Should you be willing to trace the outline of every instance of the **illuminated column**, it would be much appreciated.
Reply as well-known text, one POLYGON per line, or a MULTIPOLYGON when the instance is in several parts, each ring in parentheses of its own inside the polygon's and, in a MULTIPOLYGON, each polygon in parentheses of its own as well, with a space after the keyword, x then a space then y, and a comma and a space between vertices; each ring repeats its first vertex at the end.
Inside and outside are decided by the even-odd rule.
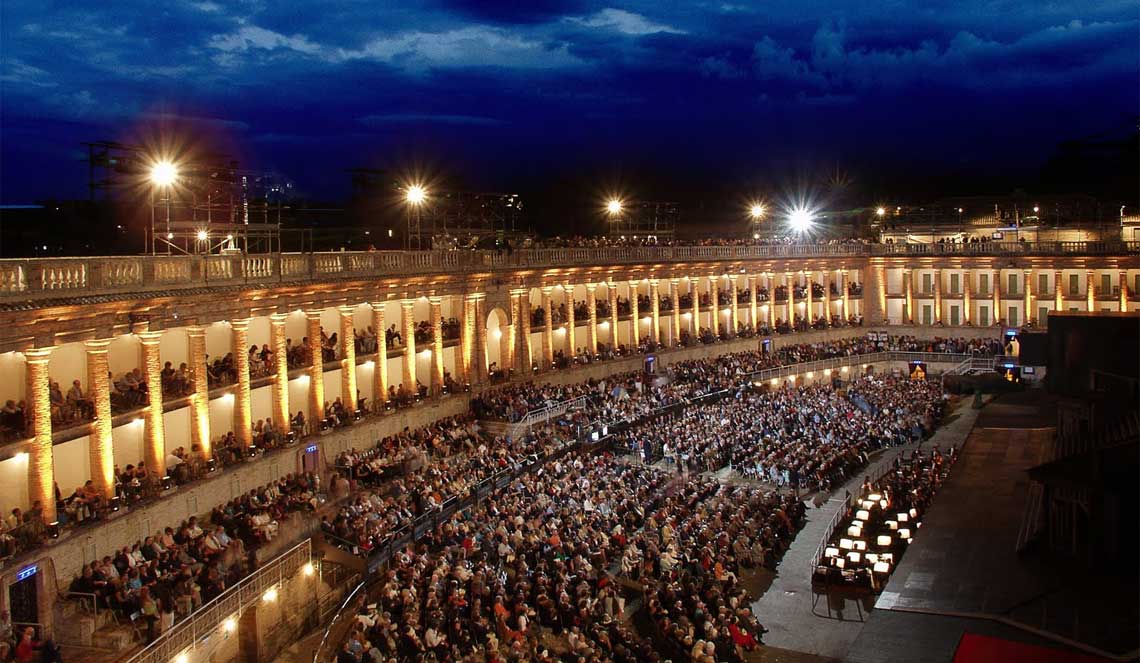
POLYGON ((758 333, 759 328, 758 319, 758 295, 757 291, 758 285, 758 278, 755 274, 748 276, 748 282, 750 293, 749 324, 752 326, 754 332, 758 333))
POLYGON ((630 320, 629 343, 631 352, 638 347, 640 339, 639 327, 640 321, 638 294, 639 281, 635 280, 630 280, 628 286, 631 316, 630 320))
POLYGON ((714 339, 719 339, 720 333, 720 327, 719 318, 720 320, 719 289, 715 276, 708 276, 708 289, 710 301, 710 328, 714 339))
POLYGON ((338 307, 341 354, 341 400, 346 412, 350 415, 355 412, 357 392, 355 344, 355 337, 353 315, 354 306, 345 305, 338 307))
POLYGON ((545 314, 546 322, 542 337, 542 350, 544 360, 542 370, 549 370, 553 364, 553 317, 552 296, 553 286, 544 286, 541 288, 542 306, 545 314))
POLYGON ((651 320, 651 339, 656 343, 661 343, 660 324, 659 279, 650 279, 651 320))
MULTIPOLYGON (((144 461, 148 472, 155 472, 159 478, 165 476, 165 456, 164 427, 161 384, 161 366, 159 348, 161 333, 146 331, 137 334, 141 341, 145 377, 147 385, 149 403, 144 416, 145 424, 144 461)), ((238 363, 239 370, 242 364, 238 363)))
POLYGON ((468 296, 463 296, 460 323, 460 341, 455 363, 455 381, 461 385, 470 383, 473 363, 474 326, 475 314, 475 302, 468 296))
POLYGON ((473 369, 469 373, 469 380, 474 384, 481 384, 485 382, 487 377, 487 351, 485 299, 485 294, 467 295, 473 300, 474 306, 473 311, 474 327, 473 369))
POLYGON ((564 300, 567 310, 566 335, 566 348, 565 353, 568 358, 573 358, 576 354, 577 350, 576 343, 576 321, 574 307, 574 286, 569 282, 563 283, 564 300))
POLYGON ((1064 297, 1062 287, 1062 283, 1063 275, 1061 270, 1056 270, 1054 274, 1054 307, 1055 311, 1060 311, 1064 310, 1064 297))
POLYGON ((516 348, 514 353, 517 367, 521 375, 531 375, 533 368, 533 361, 531 352, 530 337, 531 323, 530 319, 531 311, 529 287, 511 290, 516 299, 516 311, 515 334, 516 348))
POLYGON ((609 302, 610 314, 610 344, 612 349, 616 350, 618 346, 618 328, 619 318, 617 304, 617 289, 616 282, 611 279, 607 284, 607 293, 609 302))
POLYGON ((681 323, 681 311, 679 299, 680 293, 680 279, 674 278, 670 280, 670 294, 672 306, 670 325, 672 330, 671 339, 671 347, 677 347, 680 345, 681 323))
POLYGON ((768 290, 768 301, 767 305, 768 315, 768 326, 770 335, 775 333, 776 308, 775 299, 775 274, 769 271, 765 276, 768 290))
POLYGON ((823 297, 822 301, 823 311, 823 318, 826 324, 830 325, 831 321, 831 311, 830 288, 831 270, 824 270, 820 272, 823 290, 823 297))
POLYGON ((278 313, 270 315, 271 334, 276 372, 274 379, 272 411, 274 427, 279 431, 288 431, 290 422, 288 364, 285 325, 287 315, 278 313))
POLYGON ((1122 270, 1119 273, 1119 306, 1120 312, 1128 312, 1128 290, 1127 275, 1126 271, 1122 270))
POLYGON ((785 272, 785 286, 787 294, 786 305, 787 311, 786 320, 790 326, 794 326, 794 303, 795 285, 792 272, 785 272))
POLYGON ((730 314, 730 323, 731 327, 729 333, 729 337, 735 337, 739 328, 738 288, 737 277, 734 273, 730 278, 729 294, 731 299, 730 314))
POLYGON ((1033 318, 1032 311, 1032 283, 1033 271, 1027 268, 1024 272, 1024 298, 1023 302, 1024 310, 1022 318, 1025 322, 1029 322, 1033 318))
POLYGON ((903 318, 904 324, 913 324, 913 285, 910 270, 904 268, 903 273, 903 278, 905 290, 905 310, 903 318))
POLYGON ((312 358, 308 371, 309 379, 309 421, 315 424, 324 419, 324 376, 321 337, 321 310, 306 311, 308 348, 312 358))
POLYGON ((969 324, 972 320, 972 307, 971 303, 972 279, 972 269, 965 269, 963 276, 963 283, 964 287, 963 292, 964 302, 963 300, 964 320, 964 324, 969 324))
POLYGON ((114 497, 114 465, 112 431, 112 415, 110 401, 110 391, 107 350, 110 343, 109 339, 85 341, 87 367, 88 397, 92 403, 94 415, 88 446, 90 475, 96 489, 104 498, 114 497))
POLYGON ((54 494, 54 464, 51 421, 49 361, 51 348, 37 348, 25 351, 28 407, 32 436, 28 450, 28 497, 33 504, 38 501, 42 507, 44 524, 56 522, 56 502, 54 494))
POLYGON ((1086 275, 1087 284, 1086 297, 1087 311, 1091 312, 1095 311, 1095 304, 1096 290, 1094 280, 1094 274, 1093 270, 1087 270, 1086 275))
POLYGON ((251 414, 249 352, 248 330, 249 318, 230 321, 233 334, 232 341, 237 379, 234 395, 233 422, 235 437, 241 448, 246 449, 252 445, 252 418, 251 414))
POLYGON ((442 316, 442 299, 438 295, 429 298, 430 321, 432 337, 431 360, 431 389, 433 393, 441 393, 444 385, 444 370, 442 316))
POLYGON ((410 298, 400 300, 402 333, 404 344, 404 353, 402 371, 402 385, 409 395, 418 394, 416 370, 415 322, 414 311, 415 300, 410 298))
POLYGON ((598 346, 598 327, 596 300, 596 292, 597 284, 593 283, 586 283, 588 324, 587 327, 587 347, 590 354, 596 353, 598 346))
POLYGON ((212 458, 212 441, 210 436, 209 401, 208 390, 209 390, 206 360, 205 328, 201 326, 189 326, 187 330, 189 341, 189 364, 191 384, 190 406, 191 443, 198 446, 201 459, 206 462, 212 458))
POLYGON ((1001 317, 1001 297, 1000 274, 1000 270, 992 270, 992 295, 993 317, 993 324, 997 324, 1001 317))
POLYGON ((371 306, 372 310, 372 327, 377 333, 377 349, 374 361, 373 380, 373 395, 374 407, 378 409, 382 408, 388 397, 387 348, 387 339, 384 313, 385 307, 384 302, 372 302, 371 306))
POLYGON ((805 309, 806 313, 805 318, 809 326, 813 323, 814 319, 813 300, 813 285, 812 272, 808 270, 803 271, 805 283, 805 296, 806 305, 805 309))
POLYGON ((935 314, 934 319, 934 323, 940 323, 942 319, 942 269, 936 268, 933 275, 934 301, 935 314))
POLYGON ((849 271, 841 268, 838 288, 841 294, 842 300, 842 314, 845 323, 850 316, 849 299, 849 295, 848 291, 849 285, 849 271))
POLYGON ((689 283, 689 288, 692 301, 692 313, 691 328, 694 339, 699 339, 700 335, 700 299, 699 278, 690 278, 689 283))

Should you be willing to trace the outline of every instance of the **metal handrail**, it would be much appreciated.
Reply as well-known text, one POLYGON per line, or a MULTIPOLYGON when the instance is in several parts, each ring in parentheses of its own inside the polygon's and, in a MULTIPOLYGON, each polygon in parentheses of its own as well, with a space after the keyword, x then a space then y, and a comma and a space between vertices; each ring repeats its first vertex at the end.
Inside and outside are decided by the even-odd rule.
POLYGON ((854 365, 895 361, 921 361, 925 363, 959 363, 971 360, 976 356, 964 353, 952 353, 901 351, 880 351, 882 352, 848 355, 763 369, 747 374, 749 380, 760 381, 832 368, 854 365))
POLYGON ((238 616, 244 609, 257 600, 261 600, 266 591, 298 572, 303 565, 311 561, 311 543, 309 539, 305 540, 283 553, 237 583, 162 634, 142 650, 128 659, 125 663, 168 663, 186 650, 195 648, 207 636, 224 626, 226 619, 238 616))

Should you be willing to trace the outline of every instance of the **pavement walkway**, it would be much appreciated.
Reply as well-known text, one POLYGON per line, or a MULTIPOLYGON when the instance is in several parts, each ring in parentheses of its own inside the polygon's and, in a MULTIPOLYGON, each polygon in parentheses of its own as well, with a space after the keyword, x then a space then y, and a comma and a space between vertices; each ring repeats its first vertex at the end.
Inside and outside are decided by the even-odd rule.
POLYGON ((777 574, 769 590, 753 604, 754 613, 769 631, 764 637, 765 645, 835 659, 843 659, 862 629, 869 608, 863 607, 862 620, 854 603, 849 601, 844 605, 833 605, 830 619, 823 599, 812 609, 811 577, 813 558, 835 515, 843 507, 845 491, 857 492, 865 476, 892 462, 899 452, 930 448, 937 444, 943 451, 953 445, 961 448, 980 412, 971 408, 971 399, 961 399, 947 416, 947 420, 930 439, 920 443, 889 449, 833 493, 832 497, 817 507, 813 501, 807 502, 806 524, 798 534, 777 568, 777 574))

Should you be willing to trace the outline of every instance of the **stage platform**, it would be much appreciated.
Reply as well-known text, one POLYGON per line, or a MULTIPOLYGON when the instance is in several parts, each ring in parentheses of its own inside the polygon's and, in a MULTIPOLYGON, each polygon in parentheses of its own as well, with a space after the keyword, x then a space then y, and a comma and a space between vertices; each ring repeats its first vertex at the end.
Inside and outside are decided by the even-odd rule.
POLYGON ((1024 470, 1037 464, 1053 431, 1042 427, 1055 419, 1048 400, 1034 401, 1032 393, 1003 397, 985 407, 965 445, 962 456, 927 513, 922 526, 845 659, 858 662, 952 661, 962 634, 974 633, 1075 652, 1107 653, 1121 661, 1135 655, 1140 637, 1139 587, 1136 567, 1126 570, 1100 569, 1016 552, 1016 543, 1030 483, 1024 470))

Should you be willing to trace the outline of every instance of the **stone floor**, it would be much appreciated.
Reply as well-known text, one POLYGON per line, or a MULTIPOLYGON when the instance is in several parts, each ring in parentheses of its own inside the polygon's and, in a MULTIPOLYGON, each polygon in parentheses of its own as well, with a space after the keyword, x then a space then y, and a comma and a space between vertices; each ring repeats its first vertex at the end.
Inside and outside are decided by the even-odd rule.
MULTIPOLYGON (((813 608, 810 582, 815 553, 821 540, 826 536, 833 517, 842 506, 844 490, 857 491, 865 474, 874 473, 877 468, 893 461, 898 451, 891 451, 878 456, 866 473, 861 473, 835 492, 836 496, 821 503, 817 500, 807 501, 807 522, 783 558, 771 587, 752 607, 769 632, 764 637, 765 643, 773 647, 808 654, 826 659, 842 660, 861 631, 869 613, 868 606, 857 606, 852 602, 832 606, 830 618, 826 604, 821 601, 813 608)), ((978 411, 971 408, 969 398, 957 402, 944 424, 932 438, 921 444, 922 449, 938 444, 944 450, 952 445, 962 446, 978 415, 978 411)), ((912 450, 920 445, 910 445, 901 449, 912 450)))

